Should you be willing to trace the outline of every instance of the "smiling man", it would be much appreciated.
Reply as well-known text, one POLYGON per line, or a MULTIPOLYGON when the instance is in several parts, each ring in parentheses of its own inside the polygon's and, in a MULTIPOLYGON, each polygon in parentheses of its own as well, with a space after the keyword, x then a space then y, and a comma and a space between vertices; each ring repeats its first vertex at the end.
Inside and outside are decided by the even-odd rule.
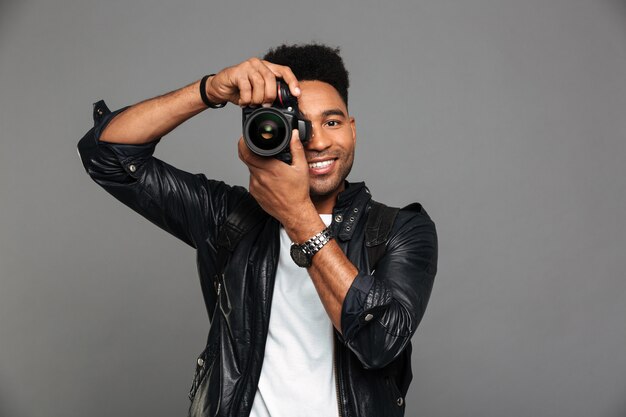
POLYGON ((269 51, 262 60, 255 57, 168 94, 111 113, 102 101, 94 105, 94 126, 79 143, 79 152, 86 170, 94 180, 122 202, 196 249, 203 293, 211 322, 207 345, 198 358, 191 394, 191 416, 403 416, 411 372, 411 339, 425 311, 436 271, 437 242, 434 224, 418 202, 398 210, 374 202, 365 184, 345 181, 353 164, 356 141, 355 119, 348 112, 348 75, 337 49, 318 44, 281 46, 269 51), (291 164, 253 153, 240 138, 237 154, 250 171, 249 190, 177 169, 151 156, 159 139, 185 121, 208 108, 221 108, 227 103, 243 106, 270 106, 277 97, 277 80, 282 78, 298 101, 300 117, 310 122, 310 137, 301 141, 295 129, 290 144, 291 164))

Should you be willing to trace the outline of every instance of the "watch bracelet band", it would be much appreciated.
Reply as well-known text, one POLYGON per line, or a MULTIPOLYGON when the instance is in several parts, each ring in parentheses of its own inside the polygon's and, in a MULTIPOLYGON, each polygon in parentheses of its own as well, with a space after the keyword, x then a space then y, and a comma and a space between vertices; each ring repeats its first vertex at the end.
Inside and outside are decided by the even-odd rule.
POLYGON ((316 253, 320 250, 332 239, 332 235, 329 226, 324 229, 309 239, 305 242, 299 245, 301 248, 309 254, 312 255, 316 253))

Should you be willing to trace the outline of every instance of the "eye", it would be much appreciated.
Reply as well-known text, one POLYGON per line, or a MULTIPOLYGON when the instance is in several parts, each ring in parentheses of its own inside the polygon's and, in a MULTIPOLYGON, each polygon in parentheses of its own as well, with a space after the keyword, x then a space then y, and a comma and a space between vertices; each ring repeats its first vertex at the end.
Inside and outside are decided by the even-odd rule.
POLYGON ((337 127, 341 125, 341 122, 338 120, 330 120, 326 122, 325 125, 329 127, 337 127))

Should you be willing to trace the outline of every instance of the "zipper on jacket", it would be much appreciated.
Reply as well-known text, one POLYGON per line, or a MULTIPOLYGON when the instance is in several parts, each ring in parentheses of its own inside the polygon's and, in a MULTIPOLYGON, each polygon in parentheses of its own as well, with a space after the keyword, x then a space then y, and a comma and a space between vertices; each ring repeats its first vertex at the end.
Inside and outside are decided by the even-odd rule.
MULTIPOLYGON (((271 254, 272 261, 271 268, 268 268, 266 276, 271 276, 271 279, 266 279, 265 286, 265 291, 267 295, 266 309, 265 313, 269 316, 272 302, 275 277, 278 264, 278 254, 275 253, 279 248, 279 243, 278 245, 271 254)), ((252 359, 248 358, 242 374, 241 382, 233 394, 233 404, 238 404, 236 415, 240 414, 242 405, 241 397, 243 396, 243 392, 250 377, 250 370, 249 370, 252 359)), ((256 332, 251 332, 250 346, 256 346, 258 336, 256 332)), ((254 298, 251 304, 256 306, 258 291, 254 291, 253 290, 254 298)), ((276 228, 275 241, 280 242, 279 228, 276 228)), ((269 320, 264 333, 264 338, 267 339, 269 327, 269 320)), ((256 322, 256 310, 253 309, 252 322, 256 322)), ((258 389, 258 382, 255 388, 255 396, 258 389)), ((248 413, 249 415, 252 405, 250 403, 248 413)), ((259 379, 260 375, 261 370, 259 370, 259 379)))
POLYGON ((338 409, 338 416, 343 417, 342 404, 340 396, 340 390, 339 375, 337 363, 337 352, 338 352, 336 339, 337 339, 335 335, 333 335, 333 345, 334 349, 333 362, 333 367, 335 375, 335 384, 337 401, 338 409))

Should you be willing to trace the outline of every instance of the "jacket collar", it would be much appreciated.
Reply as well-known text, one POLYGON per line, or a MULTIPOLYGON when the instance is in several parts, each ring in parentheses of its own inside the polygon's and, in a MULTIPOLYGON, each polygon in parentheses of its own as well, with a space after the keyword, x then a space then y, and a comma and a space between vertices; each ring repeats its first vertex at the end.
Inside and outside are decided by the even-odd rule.
POLYGON ((341 241, 346 241, 352 238, 356 226, 366 210, 367 205, 372 197, 364 182, 350 183, 346 181, 344 191, 338 195, 337 201, 333 210, 333 218, 331 228, 333 235, 341 241))

